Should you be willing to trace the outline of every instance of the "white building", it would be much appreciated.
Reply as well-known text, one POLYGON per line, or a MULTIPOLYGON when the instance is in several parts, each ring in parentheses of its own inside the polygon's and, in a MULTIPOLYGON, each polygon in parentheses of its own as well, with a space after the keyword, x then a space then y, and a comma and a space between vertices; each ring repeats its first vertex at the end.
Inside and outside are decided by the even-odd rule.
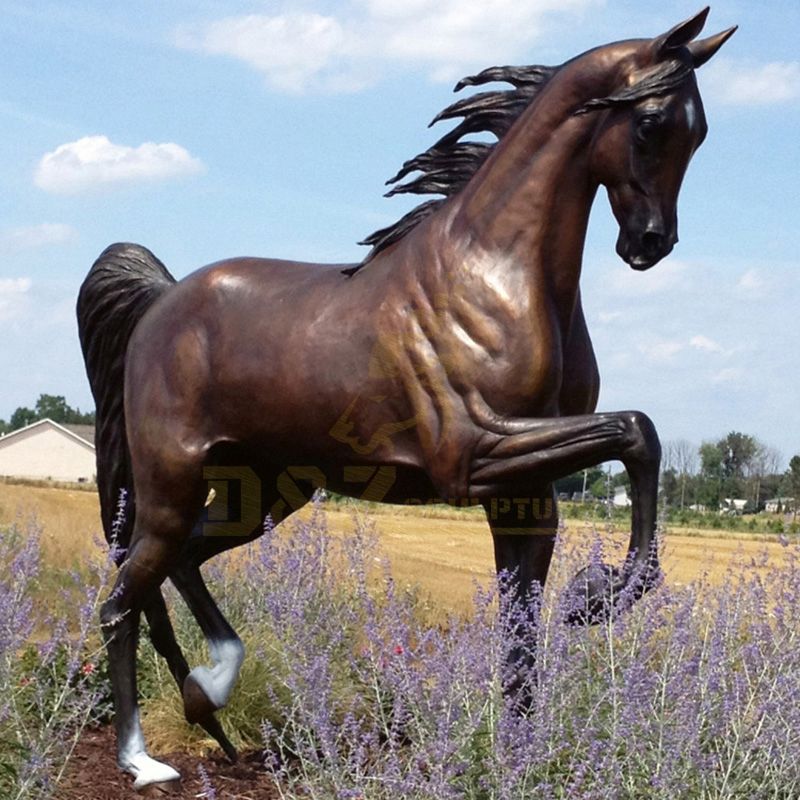
POLYGON ((627 490, 625 486, 616 486, 614 489, 614 495, 612 501, 613 506, 617 508, 629 508, 632 506, 632 502, 628 495, 627 490))
POLYGON ((0 476, 75 482, 95 481, 96 469, 94 438, 94 425, 63 425, 44 419, 0 437, 0 476))
POLYGON ((724 498, 720 504, 720 509, 719 513, 722 515, 742 515, 747 507, 747 500, 735 498, 724 498))
POLYGON ((770 499, 765 502, 765 511, 769 513, 790 512, 795 511, 795 499, 792 497, 779 497, 777 498, 770 499))

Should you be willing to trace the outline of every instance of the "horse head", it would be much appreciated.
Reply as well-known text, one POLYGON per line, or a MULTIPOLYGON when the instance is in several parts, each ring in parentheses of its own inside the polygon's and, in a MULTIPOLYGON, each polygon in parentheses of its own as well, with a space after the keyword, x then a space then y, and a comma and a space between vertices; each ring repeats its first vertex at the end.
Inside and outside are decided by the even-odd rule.
POLYGON ((587 102, 578 113, 585 113, 594 109, 606 109, 593 138, 589 167, 597 181, 606 187, 613 213, 620 227, 616 248, 620 257, 636 270, 646 270, 668 255, 677 241, 677 199, 684 173, 693 154, 705 138, 707 127, 702 103, 693 72, 711 58, 735 31, 735 27, 703 40, 694 40, 704 26, 707 9, 656 38, 622 42, 608 47, 623 50, 616 76, 616 85, 609 96, 587 102))

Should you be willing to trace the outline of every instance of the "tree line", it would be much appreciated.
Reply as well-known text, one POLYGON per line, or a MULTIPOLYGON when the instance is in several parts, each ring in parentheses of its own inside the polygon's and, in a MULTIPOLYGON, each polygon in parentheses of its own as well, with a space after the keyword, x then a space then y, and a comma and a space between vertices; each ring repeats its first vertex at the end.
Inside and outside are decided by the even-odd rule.
POLYGON ((746 500, 748 510, 763 510, 766 500, 778 498, 793 498, 800 501, 800 455, 792 456, 787 470, 781 470, 782 455, 774 448, 747 434, 733 431, 720 440, 703 442, 698 449, 684 440, 667 442, 663 448, 662 489, 666 503, 674 507, 702 506, 715 511, 725 499, 736 499, 746 500))
POLYGON ((81 412, 79 408, 73 408, 67 404, 65 397, 41 393, 33 409, 26 407, 18 407, 7 421, 0 419, 0 435, 9 433, 27 426, 40 420, 48 418, 59 424, 95 424, 95 412, 81 412))
MULTIPOLYGON (((733 431, 722 438, 703 442, 699 447, 683 439, 665 442, 662 446, 662 463, 661 486, 662 501, 669 507, 678 509, 699 508, 716 512, 727 498, 746 501, 745 511, 764 510, 766 501, 777 498, 792 498, 800 502, 800 453, 791 459, 787 470, 781 470, 782 456, 776 449, 747 434, 733 431)), ((555 482, 557 491, 573 496, 586 490, 588 497, 603 499, 614 493, 614 488, 620 485, 631 488, 626 471, 611 474, 598 466, 555 482)))

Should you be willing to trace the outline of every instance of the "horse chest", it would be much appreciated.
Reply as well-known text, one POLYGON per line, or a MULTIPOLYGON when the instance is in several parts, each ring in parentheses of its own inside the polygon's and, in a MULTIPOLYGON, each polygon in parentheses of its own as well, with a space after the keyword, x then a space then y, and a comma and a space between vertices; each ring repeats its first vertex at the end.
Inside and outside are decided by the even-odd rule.
POLYGON ((500 297, 496 293, 473 295, 466 293, 450 297, 428 318, 415 320, 415 326, 428 348, 436 353, 456 394, 478 388, 498 413, 517 415, 544 415, 556 412, 564 371, 565 351, 561 324, 555 311, 545 302, 538 302, 521 292, 500 297))

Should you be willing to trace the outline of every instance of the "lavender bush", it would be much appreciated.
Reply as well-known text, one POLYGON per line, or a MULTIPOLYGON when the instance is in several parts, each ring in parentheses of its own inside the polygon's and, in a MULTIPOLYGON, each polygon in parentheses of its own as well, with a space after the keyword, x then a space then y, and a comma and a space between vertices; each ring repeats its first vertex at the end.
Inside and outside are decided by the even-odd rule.
MULTIPOLYGON (((735 798, 788 800, 800 796, 800 549, 787 543, 785 565, 766 574, 763 564, 739 562, 718 585, 704 579, 682 588, 660 587, 626 611, 591 629, 564 625, 572 601, 563 588, 586 559, 560 543, 547 592, 524 608, 504 601, 499 587, 477 588, 470 613, 434 621, 414 593, 395 586, 369 521, 357 517, 352 534, 330 533, 322 506, 309 517, 277 532, 269 525, 260 541, 206 569, 207 580, 249 648, 242 678, 222 719, 240 745, 263 748, 268 780, 280 797, 360 800, 466 798, 508 800, 523 798, 735 798), (523 690, 530 702, 524 709, 508 700, 506 664, 513 653, 536 653, 523 690)), ((105 567, 91 580, 75 620, 47 619, 34 603, 39 563, 35 531, 0 533, 0 797, 44 796, 57 783, 75 740, 103 688, 95 658, 96 608, 105 567)), ((180 697, 144 635, 139 659, 147 733, 174 748, 187 740, 182 716, 180 697)), ((177 633, 192 664, 206 660, 202 638, 180 601, 170 597, 177 633)), ((599 536, 590 549, 594 562, 606 561, 599 536)), ((216 796, 212 780, 201 770, 204 797, 216 796)))
MULTIPOLYGON (((231 717, 249 742, 260 727, 268 772, 279 795, 285 798, 437 798, 637 798, 794 798, 800 796, 800 557, 795 546, 786 549, 786 567, 771 572, 768 583, 758 577, 758 564, 742 563, 731 569, 720 587, 703 580, 682 589, 659 588, 625 612, 592 629, 564 625, 571 601, 562 588, 580 565, 575 554, 560 546, 548 592, 524 609, 500 601, 498 589, 477 590, 471 613, 431 624, 414 594, 398 589, 378 551, 371 523, 358 519, 351 535, 330 534, 324 513, 318 506, 309 521, 293 522, 290 535, 269 528, 244 559, 236 556, 207 575, 249 647, 246 672, 231 717), (537 655, 525 688, 531 701, 526 711, 508 701, 503 690, 509 653, 527 650, 537 655), (256 713, 247 714, 247 705, 259 697, 256 713)), ((591 551, 598 563, 604 558, 599 538, 591 551)))
POLYGON ((26 524, 0 530, 0 796, 4 798, 34 798, 50 796, 64 773, 69 757, 86 722, 93 716, 104 712, 108 688, 98 664, 99 644, 96 621, 100 595, 106 584, 110 567, 89 568, 86 575, 59 575, 56 590, 50 574, 46 593, 40 588, 44 573, 40 556, 40 529, 34 520, 26 524), (49 613, 52 608, 59 609, 61 613, 49 613))

